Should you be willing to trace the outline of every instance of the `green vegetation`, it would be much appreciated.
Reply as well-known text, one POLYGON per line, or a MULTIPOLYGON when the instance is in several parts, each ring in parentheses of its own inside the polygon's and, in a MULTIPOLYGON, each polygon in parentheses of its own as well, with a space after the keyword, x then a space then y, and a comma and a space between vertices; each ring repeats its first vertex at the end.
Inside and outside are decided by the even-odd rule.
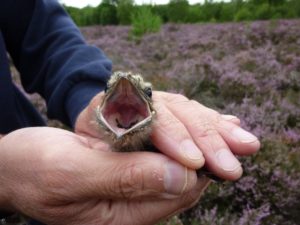
POLYGON ((147 15, 152 18, 146 18, 145 14, 142 18, 147 20, 143 26, 147 24, 153 25, 148 22, 153 20, 154 16, 159 17, 163 23, 171 22, 178 23, 218 22, 241 21, 264 20, 274 19, 299 18, 300 16, 300 0, 231 0, 231 2, 215 2, 212 0, 207 0, 202 4, 189 5, 188 0, 172 0, 166 5, 135 5, 133 0, 103 0, 101 4, 96 7, 92 7, 88 6, 81 9, 65 6, 66 9, 78 26, 85 26, 98 24, 105 25, 115 25, 120 24, 125 25, 134 24, 137 26, 136 21, 132 21, 133 18, 137 19, 139 17, 136 12, 145 11, 147 8, 147 15))
POLYGON ((189 4, 187 0, 170 0, 170 1, 167 8, 168 21, 172 22, 181 23, 186 22, 188 17, 189 11, 189 4))
POLYGON ((132 13, 132 19, 131 17, 132 24, 132 28, 131 33, 133 36, 138 38, 148 33, 154 33, 159 31, 162 23, 160 17, 154 14, 149 7, 143 6, 144 7, 139 7, 133 15, 132 13))
POLYGON ((132 0, 118 0, 117 9, 117 16, 120 24, 124 25, 128 25, 131 24, 131 18, 135 8, 134 7, 134 1, 132 0))

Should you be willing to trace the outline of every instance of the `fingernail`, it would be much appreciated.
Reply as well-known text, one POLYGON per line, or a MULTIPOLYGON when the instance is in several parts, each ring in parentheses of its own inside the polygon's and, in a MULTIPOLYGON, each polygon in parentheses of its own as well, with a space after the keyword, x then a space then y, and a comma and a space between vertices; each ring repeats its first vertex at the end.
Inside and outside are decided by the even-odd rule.
POLYGON ((229 150, 225 149, 220 149, 216 154, 219 164, 219 165, 223 170, 232 172, 238 169, 241 165, 239 162, 229 150))
POLYGON ((221 115, 221 117, 225 120, 231 120, 238 119, 236 116, 230 115, 221 115))
POLYGON ((182 141, 180 147, 181 150, 185 155, 188 159, 195 160, 204 160, 203 154, 202 153, 198 147, 196 146, 192 140, 187 139, 187 140, 182 141))
POLYGON ((183 193, 187 185, 188 173, 187 168, 180 165, 181 164, 176 163, 173 161, 168 161, 168 162, 165 166, 164 186, 166 191, 171 194, 179 195, 183 193))
POLYGON ((241 128, 237 127, 238 128, 233 129, 232 134, 233 132, 233 135, 237 137, 241 142, 245 143, 249 143, 253 142, 258 141, 257 137, 250 133, 246 131, 241 128))

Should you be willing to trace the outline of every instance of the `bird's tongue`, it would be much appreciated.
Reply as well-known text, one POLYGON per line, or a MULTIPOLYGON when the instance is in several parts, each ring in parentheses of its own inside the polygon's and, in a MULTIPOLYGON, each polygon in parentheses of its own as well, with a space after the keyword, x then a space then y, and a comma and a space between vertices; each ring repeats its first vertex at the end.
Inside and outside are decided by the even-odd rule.
POLYGON ((129 128, 133 126, 137 121, 138 120, 137 115, 139 115, 137 109, 132 106, 128 105, 123 105, 119 108, 120 116, 118 122, 118 126, 124 128, 128 129, 129 128))

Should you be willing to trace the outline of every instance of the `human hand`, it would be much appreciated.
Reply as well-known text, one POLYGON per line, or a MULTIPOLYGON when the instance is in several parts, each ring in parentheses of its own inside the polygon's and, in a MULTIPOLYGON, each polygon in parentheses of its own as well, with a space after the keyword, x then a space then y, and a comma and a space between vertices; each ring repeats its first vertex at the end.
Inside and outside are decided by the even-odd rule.
MULTIPOLYGON (((154 91, 153 96, 154 107, 157 111, 156 122, 154 122, 151 138, 152 142, 162 153, 179 162, 186 167, 193 169, 199 169, 205 164, 208 169, 221 178, 231 180, 238 179, 242 173, 241 165, 234 155, 247 155, 255 153, 260 148, 260 143, 255 136, 239 127, 240 120, 236 117, 227 115, 222 115, 215 111, 204 106, 197 102, 178 94, 172 94, 164 92, 154 91)), ((82 113, 78 117, 75 128, 75 132, 88 137, 92 146, 96 147, 98 142, 102 139, 102 134, 92 121, 96 121, 95 111, 96 107, 101 103, 104 93, 102 92, 94 97, 90 103, 82 113)))
POLYGON ((102 151, 92 149, 87 139, 71 132, 55 128, 26 128, 15 131, 2 138, 0 142, 0 207, 7 210, 20 212, 26 215, 49 225, 76 225, 121 224, 125 225, 144 224, 142 225, 153 224, 164 218, 184 209, 196 202, 209 181, 205 178, 197 179, 195 171, 185 168, 176 162, 161 154, 146 152, 118 153, 108 151, 103 144, 102 151))

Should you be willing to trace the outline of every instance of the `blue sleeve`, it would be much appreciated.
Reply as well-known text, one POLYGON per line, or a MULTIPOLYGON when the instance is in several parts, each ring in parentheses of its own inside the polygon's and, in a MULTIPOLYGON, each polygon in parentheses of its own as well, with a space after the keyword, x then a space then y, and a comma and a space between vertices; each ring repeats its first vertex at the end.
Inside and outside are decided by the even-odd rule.
POLYGON ((74 126, 77 116, 97 93, 104 89, 106 81, 108 80, 111 73, 111 61, 104 55, 100 49, 87 45, 79 30, 64 10, 56 0, 5 0, 0 2, 0 29, 2 30, 7 48, 17 68, 21 75, 22 84, 28 93, 38 92, 46 101, 48 110, 48 117, 57 119, 70 126, 74 126))

